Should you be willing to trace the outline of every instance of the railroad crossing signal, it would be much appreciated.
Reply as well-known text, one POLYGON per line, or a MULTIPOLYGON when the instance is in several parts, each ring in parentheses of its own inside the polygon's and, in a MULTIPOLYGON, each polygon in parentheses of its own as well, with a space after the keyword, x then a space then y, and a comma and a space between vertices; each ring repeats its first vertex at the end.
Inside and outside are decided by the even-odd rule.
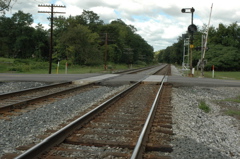
MULTIPOLYGON (((196 25, 193 24, 193 14, 195 11, 196 10, 192 7, 193 8, 184 8, 180 11, 183 13, 191 13, 191 23, 188 28, 188 31, 191 36, 190 39, 190 50, 191 48, 190 57, 190 67, 191 73, 192 71, 192 51, 194 47, 193 42, 193 35, 195 31, 196 33, 197 29, 196 25)), ((190 76, 192 76, 192 73, 191 74, 190 72, 190 76)))

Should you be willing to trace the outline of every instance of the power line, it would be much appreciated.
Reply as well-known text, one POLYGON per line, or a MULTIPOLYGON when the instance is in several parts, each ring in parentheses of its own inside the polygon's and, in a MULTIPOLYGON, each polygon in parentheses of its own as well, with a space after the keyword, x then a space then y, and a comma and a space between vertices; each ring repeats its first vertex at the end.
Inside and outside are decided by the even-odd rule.
POLYGON ((58 5, 52 5, 54 4, 49 5, 41 4, 42 5, 38 5, 38 7, 49 7, 52 9, 49 11, 38 11, 38 13, 51 13, 50 22, 51 22, 50 31, 51 31, 50 34, 50 42, 49 57, 49 74, 51 74, 52 62, 53 46, 53 14, 56 13, 61 14, 65 14, 65 12, 60 12, 54 11, 54 8, 66 8, 66 6, 58 5))

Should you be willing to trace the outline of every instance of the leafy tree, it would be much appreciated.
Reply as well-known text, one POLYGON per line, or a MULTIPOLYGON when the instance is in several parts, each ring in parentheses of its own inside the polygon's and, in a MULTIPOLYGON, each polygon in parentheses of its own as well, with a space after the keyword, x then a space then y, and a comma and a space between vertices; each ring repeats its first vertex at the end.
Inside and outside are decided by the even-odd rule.
MULTIPOLYGON (((228 26, 221 23, 218 25, 218 29, 211 26, 209 29, 208 44, 207 48, 211 48, 205 53, 205 59, 207 60, 207 64, 205 69, 210 71, 213 64, 217 70, 222 71, 220 70, 229 71, 235 71, 240 70, 240 62, 239 64, 240 56, 240 45, 239 47, 240 41, 240 28, 236 22, 228 26)), ((181 53, 179 54, 177 53, 181 51, 183 44, 181 42, 181 38, 179 38, 177 43, 174 44, 161 51, 158 57, 159 62, 166 62, 170 63, 181 62, 181 59, 177 57, 181 57, 181 53)), ((208 26, 204 25, 198 32, 194 34, 194 46, 201 46, 202 39, 202 35, 205 34, 207 27, 208 26)), ((197 51, 193 48, 193 67, 197 65, 198 61, 201 57, 201 51, 197 51)))
POLYGON ((11 2, 14 0, 0 0, 0 12, 6 13, 3 11, 7 10, 7 12, 10 8, 11 2))
MULTIPOLYGON (((103 22, 97 14, 91 11, 84 10, 81 15, 65 17, 61 16, 54 20, 53 42, 54 48, 54 52, 53 56, 55 60, 69 59, 70 63, 86 65, 102 64, 105 51, 107 51, 107 59, 109 62, 120 63, 136 63, 140 62, 145 63, 152 63, 154 56, 153 51, 153 47, 148 44, 141 36, 137 34, 137 30, 134 26, 125 24, 121 19, 114 20, 109 24, 104 24, 103 22), (107 45, 105 44, 106 34, 108 38, 107 45)), ((24 58, 33 58, 46 60, 48 59, 49 45, 49 30, 45 30, 41 24, 38 24, 35 28, 31 26, 33 22, 33 19, 31 14, 19 11, 10 18, 4 16, 0 17, 0 55, 5 57, 24 58)))
POLYGON ((34 51, 34 41, 33 36, 35 29, 29 26, 33 23, 33 19, 31 14, 27 13, 23 13, 22 11, 18 11, 17 13, 14 13, 11 19, 14 23, 15 24, 14 26, 15 42, 13 46, 14 54, 15 57, 22 58, 27 58, 31 57, 34 51))
POLYGON ((86 25, 90 27, 88 28, 94 32, 97 32, 98 31, 98 27, 103 24, 103 22, 97 14, 92 11, 83 10, 83 12, 79 18, 81 17, 85 24, 86 25))
POLYGON ((9 18, 4 16, 0 17, 0 31, 0 44, 0 55, 4 57, 21 58, 30 58, 34 57, 41 58, 46 58, 46 53, 48 48, 48 44, 47 31, 45 31, 43 27, 39 24, 36 28, 36 29, 31 26, 32 22, 33 24, 33 19, 31 14, 22 12, 23 11, 18 11, 16 14, 15 12, 11 18, 9 18))
POLYGON ((0 56, 3 57, 10 57, 12 54, 12 45, 15 41, 15 37, 14 30, 15 29, 14 22, 11 20, 12 19, 4 16, 1 16, 0 19, 0 56))
POLYGON ((11 19, 15 22, 14 23, 21 27, 28 26, 29 26, 33 23, 33 19, 31 14, 29 13, 24 13, 23 11, 19 11, 16 13, 14 13, 11 19))
POLYGON ((85 26, 79 24, 76 27, 70 28, 63 34, 61 38, 61 42, 65 44, 67 47, 67 57, 75 64, 80 64, 87 65, 94 64, 98 64, 100 59, 99 56, 98 45, 98 41, 99 37, 98 34, 92 32, 85 26))
POLYGON ((38 24, 35 29, 34 34, 33 32, 34 45, 35 47, 33 53, 33 57, 37 58, 38 59, 48 59, 49 53, 49 46, 48 37, 48 33, 41 24, 38 24))

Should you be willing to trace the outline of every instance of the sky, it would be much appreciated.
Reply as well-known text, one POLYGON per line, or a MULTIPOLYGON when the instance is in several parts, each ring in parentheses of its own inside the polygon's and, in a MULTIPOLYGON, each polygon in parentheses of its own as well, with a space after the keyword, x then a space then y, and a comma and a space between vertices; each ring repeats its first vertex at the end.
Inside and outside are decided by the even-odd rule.
POLYGON ((59 11, 66 12, 66 14, 56 14, 53 16, 60 16, 60 15, 68 17, 70 16, 81 15, 83 10, 87 10, 95 12, 105 24, 109 24, 113 20, 120 19, 128 25, 132 25, 137 29, 137 33, 148 42, 149 45, 153 46, 155 52, 166 48, 177 42, 178 37, 182 36, 182 34, 186 33, 188 27, 191 23, 191 13, 183 13, 180 11, 184 8, 195 8, 193 23, 201 29, 204 24, 208 24, 212 4, 213 4, 211 21, 210 22, 210 26, 217 28, 220 22, 227 25, 240 21, 240 1, 236 0, 229 0, 225 1, 221 0, 15 0, 10 11, 6 13, 6 16, 10 16, 14 13, 21 9, 24 13, 29 13, 33 15, 34 23, 33 25, 40 23, 47 27, 49 26, 48 14, 38 13, 38 11, 50 11, 50 8, 37 7, 40 4, 44 4, 65 5, 67 8, 55 8, 55 11, 59 11))

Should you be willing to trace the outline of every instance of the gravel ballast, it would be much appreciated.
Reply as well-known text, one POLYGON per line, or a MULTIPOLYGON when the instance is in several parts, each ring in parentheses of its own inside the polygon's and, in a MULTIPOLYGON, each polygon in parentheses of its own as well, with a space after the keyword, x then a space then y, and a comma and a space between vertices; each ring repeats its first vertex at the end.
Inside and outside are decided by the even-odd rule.
MULTIPOLYGON (((36 142, 39 142, 40 139, 36 137, 44 133, 48 129, 53 129, 59 125, 72 118, 80 112, 84 111, 86 109, 102 99, 119 91, 124 89, 128 86, 113 87, 109 87, 103 86, 77 95, 69 98, 60 100, 54 103, 46 105, 37 109, 29 111, 18 116, 14 116, 9 120, 0 120, 0 134, 1 138, 0 143, 0 157, 7 153, 11 153, 16 152, 15 148, 19 146, 26 145, 36 142)), ((13 87, 18 87, 16 82, 13 87)), ((18 83, 22 87, 23 83, 18 83)))
POLYGON ((224 99, 235 98, 240 95, 240 88, 236 87, 235 88, 219 87, 214 88, 204 87, 184 87, 180 88, 173 88, 172 98, 173 112, 173 132, 175 133, 173 143, 174 152, 171 154, 173 159, 239 159, 240 157, 240 123, 239 119, 226 115, 225 111, 229 108, 235 107, 235 110, 240 110, 240 103, 232 102, 223 102, 224 99), (210 109, 210 113, 205 113, 199 106, 200 101, 204 101, 210 109))
MULTIPOLYGON (((235 98, 240 95, 240 88, 236 87, 181 87, 177 88, 173 88, 172 95, 173 117, 173 126, 174 138, 172 143, 174 151, 171 154, 173 159, 240 159, 240 123, 239 119, 233 117, 225 114, 225 110, 229 108, 234 108, 239 111, 240 109, 240 104, 235 102, 222 102, 223 99, 231 98, 235 98), (206 113, 202 110, 198 108, 200 101, 204 101, 210 108, 210 112, 206 113)), ((23 145, 27 145, 34 142, 34 141, 39 142, 38 136, 48 129, 54 129, 58 125, 71 118, 77 114, 103 98, 127 87, 128 86, 114 87, 107 87, 103 86, 80 94, 76 96, 53 103, 37 109, 29 111, 21 115, 11 117, 11 120, 0 120, 0 134, 1 138, 0 143, 0 159, 3 154, 16 152, 15 147, 23 145)), ((38 83, 34 82, 29 85, 29 82, 9 82, 0 84, 0 93, 4 93, 32 87, 46 85, 46 83, 38 83)))
POLYGON ((36 87, 40 87, 45 86, 50 84, 51 83, 35 82, 0 82, 0 94, 8 93, 22 90, 31 88, 36 87))

